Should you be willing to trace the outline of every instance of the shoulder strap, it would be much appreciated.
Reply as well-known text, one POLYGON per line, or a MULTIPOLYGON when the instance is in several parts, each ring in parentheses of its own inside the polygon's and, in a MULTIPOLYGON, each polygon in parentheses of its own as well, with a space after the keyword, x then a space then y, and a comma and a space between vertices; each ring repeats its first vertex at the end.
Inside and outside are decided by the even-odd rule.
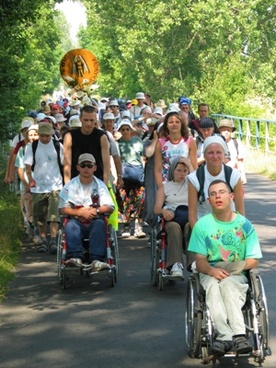
MULTIPOLYGON (((198 179, 200 187, 198 193, 198 200, 201 205, 205 200, 204 188, 205 174, 205 164, 202 164, 196 171, 196 175, 198 179)), ((229 186, 231 191, 233 191, 233 189, 230 184, 231 175, 233 171, 233 169, 229 166, 223 164, 224 167, 225 181, 228 185, 229 186)))
POLYGON ((53 139, 53 143, 56 151, 57 152, 58 166, 59 164, 60 173, 63 179, 63 165, 61 164, 60 151, 60 142, 57 140, 53 139))
POLYGON ((205 200, 204 188, 205 174, 205 164, 202 164, 196 171, 196 175, 199 182, 200 187, 198 193, 198 200, 201 205, 205 200))
POLYGON ((231 175, 233 171, 233 170, 230 166, 224 165, 225 180, 229 187, 230 187, 232 193, 233 189, 230 184, 230 181, 231 175))
MULTIPOLYGON (((55 149, 57 153, 58 164, 59 166, 60 172, 63 179, 63 167, 61 163, 60 152, 60 143, 58 140, 52 139, 55 149)), ((32 167, 31 166, 32 171, 34 171, 35 163, 36 165, 35 159, 35 155, 37 148, 38 144, 38 140, 32 142, 33 162, 32 167)))
POLYGON ((32 143, 33 161, 33 163, 31 169, 33 171, 34 171, 35 163, 36 165, 35 159, 35 155, 37 148, 38 144, 38 140, 34 141, 32 143))

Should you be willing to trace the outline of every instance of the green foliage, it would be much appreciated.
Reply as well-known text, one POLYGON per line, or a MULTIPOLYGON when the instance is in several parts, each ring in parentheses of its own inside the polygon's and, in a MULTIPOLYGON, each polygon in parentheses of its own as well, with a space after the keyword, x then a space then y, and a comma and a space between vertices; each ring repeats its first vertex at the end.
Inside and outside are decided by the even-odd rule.
POLYGON ((175 100, 180 95, 189 95, 196 102, 206 101, 211 105, 214 112, 225 111, 229 113, 263 115, 263 109, 252 107, 248 101, 260 95, 274 98, 275 86, 275 18, 276 6, 267 1, 255 0, 244 2, 237 0, 218 0, 202 1, 184 0, 160 1, 154 0, 150 2, 142 0, 129 4, 124 0, 113 1, 109 0, 84 0, 88 16, 88 28, 80 33, 82 47, 90 49, 99 59, 101 70, 98 82, 102 87, 102 91, 108 91, 112 94, 123 96, 127 95, 132 96, 139 90, 149 91, 154 99, 163 98, 170 101, 175 100))
POLYGON ((41 0, 14 0, 10 1, 2 1, 0 8, 0 18, 1 22, 0 33, 1 40, 0 53, 0 63, 1 67, 0 71, 1 93, 2 104, 5 108, 0 110, 0 132, 1 140, 11 138, 18 129, 22 118, 26 115, 29 110, 38 108, 41 95, 52 91, 60 82, 59 67, 59 63, 62 57, 65 52, 64 47, 70 48, 70 43, 65 20, 58 12, 54 10, 55 1, 51 0, 46 2, 41 0))

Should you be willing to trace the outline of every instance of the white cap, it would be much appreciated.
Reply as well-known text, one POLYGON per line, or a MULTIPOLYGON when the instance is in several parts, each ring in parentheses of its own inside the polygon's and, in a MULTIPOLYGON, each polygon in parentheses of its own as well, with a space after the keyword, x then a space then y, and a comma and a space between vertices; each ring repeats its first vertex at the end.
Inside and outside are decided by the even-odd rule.
POLYGON ((114 99, 109 102, 109 106, 119 106, 118 101, 115 99, 114 99))
POLYGON ((138 92, 136 95, 136 99, 138 100, 139 99, 143 99, 144 101, 145 97, 145 94, 142 92, 138 92))
POLYGON ((131 123, 128 119, 123 119, 120 123, 118 127, 118 132, 122 127, 123 126, 125 125, 131 128, 132 131, 133 129, 133 127, 131 123))
POLYGON ((103 116, 103 120, 114 120, 115 118, 113 113, 109 112, 105 113, 103 116))

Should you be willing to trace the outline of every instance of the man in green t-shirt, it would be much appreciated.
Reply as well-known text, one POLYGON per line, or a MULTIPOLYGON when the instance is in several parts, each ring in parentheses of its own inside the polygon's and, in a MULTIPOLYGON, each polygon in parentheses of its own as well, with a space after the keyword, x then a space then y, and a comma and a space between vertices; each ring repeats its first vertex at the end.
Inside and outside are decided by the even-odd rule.
POLYGON ((190 251, 196 253, 196 269, 199 273, 200 281, 206 293, 206 302, 214 322, 217 337, 212 346, 212 353, 221 356, 230 350, 234 345, 238 354, 243 354, 251 352, 252 348, 245 335, 245 327, 242 309, 245 302, 248 286, 248 282, 244 271, 249 270, 258 266, 259 260, 262 256, 259 241, 254 228, 248 219, 238 213, 231 210, 231 203, 234 197, 228 185, 223 180, 215 180, 210 185, 208 191, 209 196, 208 201, 212 208, 212 213, 200 218, 196 223, 193 229, 188 249, 190 251))

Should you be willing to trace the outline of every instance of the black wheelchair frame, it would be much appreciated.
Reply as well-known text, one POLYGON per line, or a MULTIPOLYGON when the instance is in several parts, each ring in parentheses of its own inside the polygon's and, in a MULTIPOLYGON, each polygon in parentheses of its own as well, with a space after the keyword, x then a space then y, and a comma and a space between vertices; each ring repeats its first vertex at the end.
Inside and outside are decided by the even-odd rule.
MULTIPOLYGON (((200 284, 199 273, 194 273, 189 277, 187 289, 185 318, 186 322, 186 343, 188 355, 193 358, 201 358, 204 365, 213 360, 217 357, 211 354, 211 350, 212 344, 215 338, 214 333, 214 329, 211 315, 205 301, 205 292, 200 284)), ((252 355, 255 361, 261 363, 265 360, 265 356, 270 355, 269 336, 269 321, 267 303, 265 292, 261 276, 252 270, 248 272, 249 287, 245 304, 242 310, 244 317, 246 329, 246 334, 253 347, 252 355)), ((224 355, 227 356, 236 356, 235 350, 224 355)))
MULTIPOLYGON (((63 226, 59 229, 58 233, 57 250, 57 267, 58 279, 65 290, 67 287, 67 283, 71 275, 81 275, 85 274, 89 278, 103 273, 107 273, 111 280, 111 286, 114 287, 117 281, 119 273, 119 262, 120 262, 118 241, 116 231, 112 226, 108 224, 108 215, 101 215, 105 222, 106 232, 106 245, 107 261, 106 261, 109 266, 108 270, 93 271, 92 265, 87 262, 83 263, 82 267, 70 267, 66 266, 66 252, 67 246, 64 228, 68 222, 68 218, 66 217, 63 218, 63 226)), ((84 256, 88 255, 88 240, 83 238, 83 244, 84 256)))

